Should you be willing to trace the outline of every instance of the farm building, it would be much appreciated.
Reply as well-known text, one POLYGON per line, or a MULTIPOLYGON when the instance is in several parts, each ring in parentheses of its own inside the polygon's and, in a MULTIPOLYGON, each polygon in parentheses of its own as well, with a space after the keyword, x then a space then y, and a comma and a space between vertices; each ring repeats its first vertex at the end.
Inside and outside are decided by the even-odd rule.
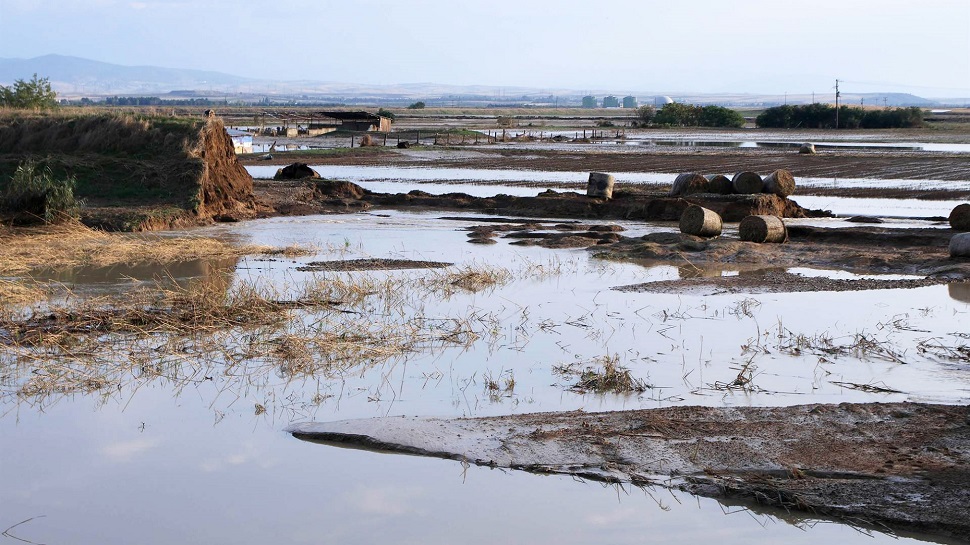
POLYGON ((392 119, 363 111, 325 111, 323 112, 316 112, 320 115, 340 121, 340 128, 347 130, 360 131, 390 132, 392 119))

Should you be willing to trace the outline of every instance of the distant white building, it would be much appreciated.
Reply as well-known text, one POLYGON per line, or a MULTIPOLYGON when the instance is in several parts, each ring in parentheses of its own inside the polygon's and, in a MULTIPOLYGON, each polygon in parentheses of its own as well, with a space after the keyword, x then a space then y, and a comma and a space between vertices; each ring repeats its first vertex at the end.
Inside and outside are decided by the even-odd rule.
POLYGON ((225 130, 230 137, 236 154, 253 153, 253 135, 249 132, 236 129, 227 129, 225 130))

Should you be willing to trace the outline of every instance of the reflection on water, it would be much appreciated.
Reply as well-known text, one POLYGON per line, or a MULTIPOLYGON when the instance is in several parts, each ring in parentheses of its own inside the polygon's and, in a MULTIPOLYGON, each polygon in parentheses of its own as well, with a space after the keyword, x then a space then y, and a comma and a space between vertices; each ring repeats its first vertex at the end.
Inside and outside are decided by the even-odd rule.
MULTIPOLYGON (((45 514, 15 529, 16 536, 38 543, 309 542, 373 543, 394 534, 396 541, 418 543, 494 543, 500 527, 502 542, 640 542, 654 535, 665 541, 747 543, 884 542, 888 535, 867 536, 840 524, 818 524, 794 515, 792 527, 778 513, 746 511, 726 516, 723 504, 663 490, 618 489, 561 478, 502 472, 444 461, 307 446, 280 431, 292 422, 396 415, 475 416, 561 410, 615 410, 681 405, 757 405, 904 400, 967 403, 968 370, 940 364, 909 349, 926 337, 945 338, 965 304, 952 299, 955 286, 873 292, 699 296, 686 294, 616 292, 613 286, 703 274, 735 274, 732 265, 698 270, 688 265, 651 267, 592 259, 586 251, 513 246, 503 239, 488 248, 467 244, 464 228, 482 216, 469 213, 465 222, 426 213, 388 211, 384 213, 271 219, 213 226, 194 232, 269 245, 314 244, 319 254, 283 261, 186 263, 169 273, 176 278, 208 278, 229 294, 235 286, 267 284, 289 301, 312 281, 329 290, 332 307, 288 308, 281 319, 250 328, 223 328, 181 338, 133 335, 130 345, 68 344, 71 370, 125 372, 87 390, 62 390, 40 403, 18 390, 25 381, 50 379, 61 366, 40 367, 35 353, 0 355, 0 481, 0 528, 45 514), (449 273, 501 267, 510 280, 482 290, 439 289, 458 279, 435 271, 378 271, 359 273, 304 273, 295 269, 306 261, 357 258, 416 259, 456 263, 449 273), (640 395, 616 396, 572 393, 551 367, 610 355, 653 388, 640 395), (791 338, 830 338, 837 347, 849 342, 846 332, 861 333, 906 353, 907 365, 875 358, 825 355, 784 349, 791 338), (711 385, 733 379, 741 362, 751 362, 752 387, 744 391, 720 392, 711 385), (863 384, 878 381, 906 393, 880 394, 842 388, 831 381, 863 384), (382 335, 362 354, 333 348, 365 334, 382 335), (500 396, 489 395, 487 377, 515 377, 515 387, 500 396), (365 289, 337 291, 337 286, 354 284, 365 289)), ((157 270, 80 271, 60 276, 81 291, 100 282, 124 289, 129 276, 150 282, 157 270)), ((676 229, 675 225, 619 222, 630 233, 676 229)))
POLYGON ((953 299, 965 303, 970 303, 970 282, 956 282, 954 283, 948 284, 948 294, 953 299))

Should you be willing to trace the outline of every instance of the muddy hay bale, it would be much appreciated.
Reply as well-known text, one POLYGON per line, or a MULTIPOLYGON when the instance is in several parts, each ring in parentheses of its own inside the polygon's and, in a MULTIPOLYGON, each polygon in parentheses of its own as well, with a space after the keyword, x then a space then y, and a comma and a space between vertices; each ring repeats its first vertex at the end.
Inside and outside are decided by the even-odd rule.
POLYGON ((762 178, 759 174, 752 172, 738 172, 732 179, 732 183, 735 193, 742 194, 754 194, 761 193, 764 188, 764 183, 762 178))
POLYGON ((799 149, 799 154, 816 154, 816 150, 813 143, 803 143, 799 149))
POLYGON ((948 285, 948 294, 954 300, 966 303, 970 303, 970 281, 966 281, 962 282, 953 282, 948 285))
POLYGON ((788 236, 786 227, 784 223, 779 217, 770 215, 754 215, 744 218, 739 225, 739 236, 741 240, 760 243, 783 243, 788 240, 788 236))
POLYGON ((960 231, 970 231, 970 204, 965 203, 956 206, 951 212, 948 219, 951 227, 955 230, 960 231))
POLYGON ((676 177, 669 194, 671 196, 675 196, 696 193, 703 193, 708 192, 708 179, 701 175, 696 173, 682 173, 676 177))
POLYGON ((785 198, 794 193, 795 189, 795 179, 791 172, 782 168, 773 172, 764 178, 764 192, 772 194, 785 198))
POLYGON ((722 218, 715 212, 697 205, 691 205, 685 210, 680 219, 680 231, 685 234, 704 237, 715 237, 720 235, 722 231, 722 218))
POLYGON ((706 176, 708 183, 708 192, 718 194, 733 194, 733 185, 730 178, 721 174, 714 174, 706 176))
POLYGON ((588 179, 587 196, 609 199, 611 199, 615 181, 614 176, 606 173, 595 172, 591 172, 588 179))
POLYGON ((950 256, 954 258, 959 257, 970 258, 970 233, 959 233, 952 237, 949 244, 949 248, 950 256))

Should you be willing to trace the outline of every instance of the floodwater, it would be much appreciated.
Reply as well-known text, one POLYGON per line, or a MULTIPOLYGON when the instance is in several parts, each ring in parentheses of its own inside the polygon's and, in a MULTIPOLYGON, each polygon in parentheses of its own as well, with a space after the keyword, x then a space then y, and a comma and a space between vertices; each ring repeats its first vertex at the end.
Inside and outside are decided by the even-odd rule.
MULTIPOLYGON (((309 165, 324 178, 351 181, 370 191, 388 193, 404 193, 416 189, 432 194, 465 193, 479 198, 503 194, 518 196, 533 196, 545 190, 563 191, 563 184, 587 184, 589 172, 508 170, 456 168, 402 167, 327 165, 309 165), (515 182, 530 183, 527 187, 510 185, 515 182)), ((926 217, 947 217, 953 208, 965 201, 947 200, 858 198, 796 195, 791 198, 806 208, 828 210, 839 216, 874 215, 909 218, 926 217)), ((799 185, 809 187, 853 189, 864 188, 881 189, 940 189, 970 191, 970 181, 833 178, 806 178, 796 180, 799 185)), ((670 174, 615 172, 617 184, 636 184, 669 188, 674 176, 670 174)), ((272 178, 279 166, 248 166, 247 170, 256 178, 272 178)))
MULTIPOLYGON (((651 267, 595 260, 588 251, 512 246, 504 239, 491 246, 469 245, 464 230, 486 216, 469 214, 465 220, 441 219, 442 213, 389 211, 380 213, 269 219, 214 226, 191 233, 260 244, 313 244, 318 255, 278 260, 241 259, 233 268, 236 283, 270 282, 285 291, 314 278, 404 278, 411 289, 394 309, 375 302, 372 314, 335 313, 334 320, 369 320, 375 323, 458 321, 478 335, 469 343, 428 345, 408 354, 298 377, 274 365, 254 365, 249 374, 230 373, 215 365, 186 383, 144 377, 96 394, 67 393, 43 400, 16 396, 18 377, 5 374, 0 382, 0 482, 0 525, 13 535, 37 543, 369 543, 393 540, 397 543, 652 543, 716 541, 726 543, 913 542, 785 512, 732 505, 659 489, 620 488, 563 478, 462 466, 458 462, 339 449, 298 441, 282 431, 289 423, 400 415, 475 416, 582 409, 588 411, 691 405, 778 405, 875 401, 970 402, 970 367, 946 358, 944 348, 966 344, 970 305, 964 285, 864 292, 775 294, 631 293, 610 289, 621 285, 689 276, 739 274, 730 266, 700 270, 690 265, 651 267), (475 293, 422 291, 421 279, 435 272, 418 270, 350 273, 301 273, 297 267, 310 261, 361 257, 447 261, 460 267, 507 270, 509 282, 475 293), (619 395, 576 392, 568 369, 595 368, 609 356, 651 386, 644 393, 619 395), (742 372, 752 380, 744 390, 728 386, 742 372), (501 384, 498 392, 485 387, 488 380, 501 384)), ((117 271, 58 277, 67 284, 127 287, 127 276, 117 271)), ((672 224, 619 223, 631 234, 672 228, 672 224)), ((227 268, 222 262, 197 268, 200 276, 227 268)), ((844 274, 798 269, 796 274, 844 274)))

